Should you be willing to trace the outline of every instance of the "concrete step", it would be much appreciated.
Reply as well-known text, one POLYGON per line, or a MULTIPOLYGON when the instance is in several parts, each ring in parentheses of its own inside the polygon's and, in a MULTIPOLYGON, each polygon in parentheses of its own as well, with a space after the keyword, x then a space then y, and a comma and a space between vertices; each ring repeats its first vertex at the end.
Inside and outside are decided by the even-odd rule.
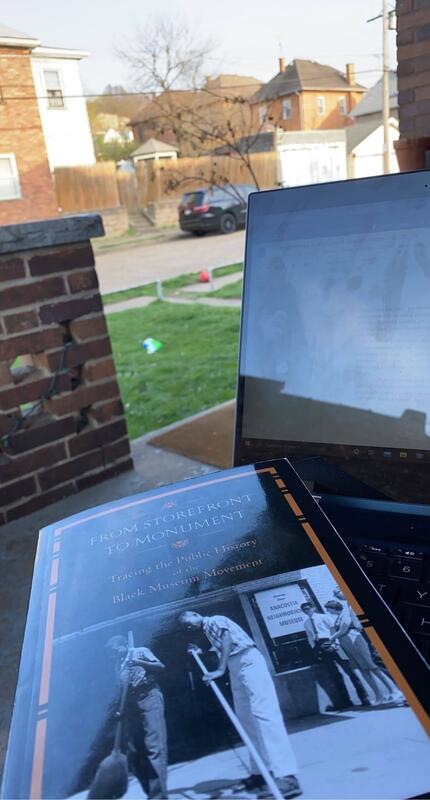
POLYGON ((149 232, 154 229, 154 226, 147 217, 140 213, 129 213, 129 222, 132 227, 136 229, 138 233, 145 233, 149 232))

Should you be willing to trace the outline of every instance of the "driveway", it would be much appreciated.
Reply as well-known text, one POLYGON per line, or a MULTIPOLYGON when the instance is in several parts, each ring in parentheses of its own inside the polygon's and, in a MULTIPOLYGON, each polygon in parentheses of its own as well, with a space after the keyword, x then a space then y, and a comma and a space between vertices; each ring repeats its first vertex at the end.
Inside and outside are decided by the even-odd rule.
POLYGON ((184 273, 198 271, 205 268, 243 261, 245 234, 242 230, 229 235, 209 234, 203 237, 195 237, 189 234, 178 232, 171 233, 161 240, 126 249, 96 254, 96 266, 102 294, 137 286, 159 279, 174 277, 184 273))

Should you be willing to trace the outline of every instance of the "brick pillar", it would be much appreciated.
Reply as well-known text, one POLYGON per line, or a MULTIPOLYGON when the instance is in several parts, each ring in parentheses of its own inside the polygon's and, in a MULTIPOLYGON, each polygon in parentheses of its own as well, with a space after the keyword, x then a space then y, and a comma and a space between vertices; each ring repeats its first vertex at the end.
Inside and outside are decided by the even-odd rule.
POLYGON ((400 139, 394 144, 401 171, 421 169, 427 167, 430 151, 430 0, 397 0, 396 7, 397 26, 398 84, 399 119, 400 139))
POLYGON ((98 284, 90 238, 104 235, 100 217, 95 214, 0 227, 0 524, 15 519, 89 486, 132 468, 127 431, 98 284))

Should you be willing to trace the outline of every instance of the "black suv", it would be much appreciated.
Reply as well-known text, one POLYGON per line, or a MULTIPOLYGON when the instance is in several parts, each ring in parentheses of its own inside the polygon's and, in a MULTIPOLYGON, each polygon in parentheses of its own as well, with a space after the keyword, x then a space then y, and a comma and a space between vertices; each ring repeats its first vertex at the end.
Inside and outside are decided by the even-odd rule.
POLYGON ((249 193, 256 190, 254 186, 243 184, 226 184, 225 188, 198 189, 184 194, 181 199, 179 207, 179 224, 181 229, 200 236, 210 231, 219 231, 223 233, 233 233, 238 227, 242 227, 246 224, 247 201, 249 193))

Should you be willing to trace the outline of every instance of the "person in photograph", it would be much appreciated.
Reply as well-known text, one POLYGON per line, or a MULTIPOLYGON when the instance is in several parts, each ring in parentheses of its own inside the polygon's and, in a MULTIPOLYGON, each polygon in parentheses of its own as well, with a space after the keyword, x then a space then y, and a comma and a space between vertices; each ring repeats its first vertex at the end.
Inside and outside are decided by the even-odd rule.
MULTIPOLYGON (((307 618, 304 625, 309 644, 315 652, 316 659, 320 664, 324 664, 336 689, 337 700, 327 707, 325 711, 341 711, 351 706, 352 702, 342 675, 338 668, 339 667, 348 675, 356 691, 362 706, 371 706, 370 699, 364 686, 347 655, 336 643, 331 641, 331 637, 333 630, 333 622, 329 614, 317 612, 315 606, 310 602, 304 602, 301 606, 301 610, 306 614, 307 618)), ((330 694, 329 687, 324 686, 320 679, 322 687, 330 694)))
POLYGON ((343 600, 337 599, 330 600, 324 605, 328 612, 334 617, 333 624, 333 632, 331 636, 331 642, 338 642, 349 658, 357 673, 361 674, 373 691, 375 697, 374 701, 376 705, 389 702, 403 702, 403 697, 397 688, 394 682, 374 661, 368 644, 362 633, 363 629, 357 617, 342 594, 343 600), (388 691, 384 693, 380 684, 388 691))
MULTIPOLYGON (((207 684, 223 676, 228 668, 235 712, 240 722, 267 766, 284 798, 294 798, 302 793, 297 777, 298 769, 296 760, 285 725, 275 687, 265 660, 252 638, 236 623, 229 618, 221 615, 205 616, 193 611, 184 611, 179 618, 180 623, 189 631, 202 631, 217 654, 218 658, 218 668, 204 675, 202 680, 207 684)), ((266 797, 265 783, 251 755, 250 775, 234 790, 241 793, 261 789, 258 797, 266 797)))
POLYGON ((117 677, 122 686, 128 685, 127 696, 124 715, 130 741, 134 750, 134 772, 148 798, 167 798, 167 736, 164 712, 164 698, 158 683, 158 677, 165 668, 161 661, 146 647, 128 648, 127 639, 119 635, 110 638, 106 646, 109 654, 114 661, 117 677))

